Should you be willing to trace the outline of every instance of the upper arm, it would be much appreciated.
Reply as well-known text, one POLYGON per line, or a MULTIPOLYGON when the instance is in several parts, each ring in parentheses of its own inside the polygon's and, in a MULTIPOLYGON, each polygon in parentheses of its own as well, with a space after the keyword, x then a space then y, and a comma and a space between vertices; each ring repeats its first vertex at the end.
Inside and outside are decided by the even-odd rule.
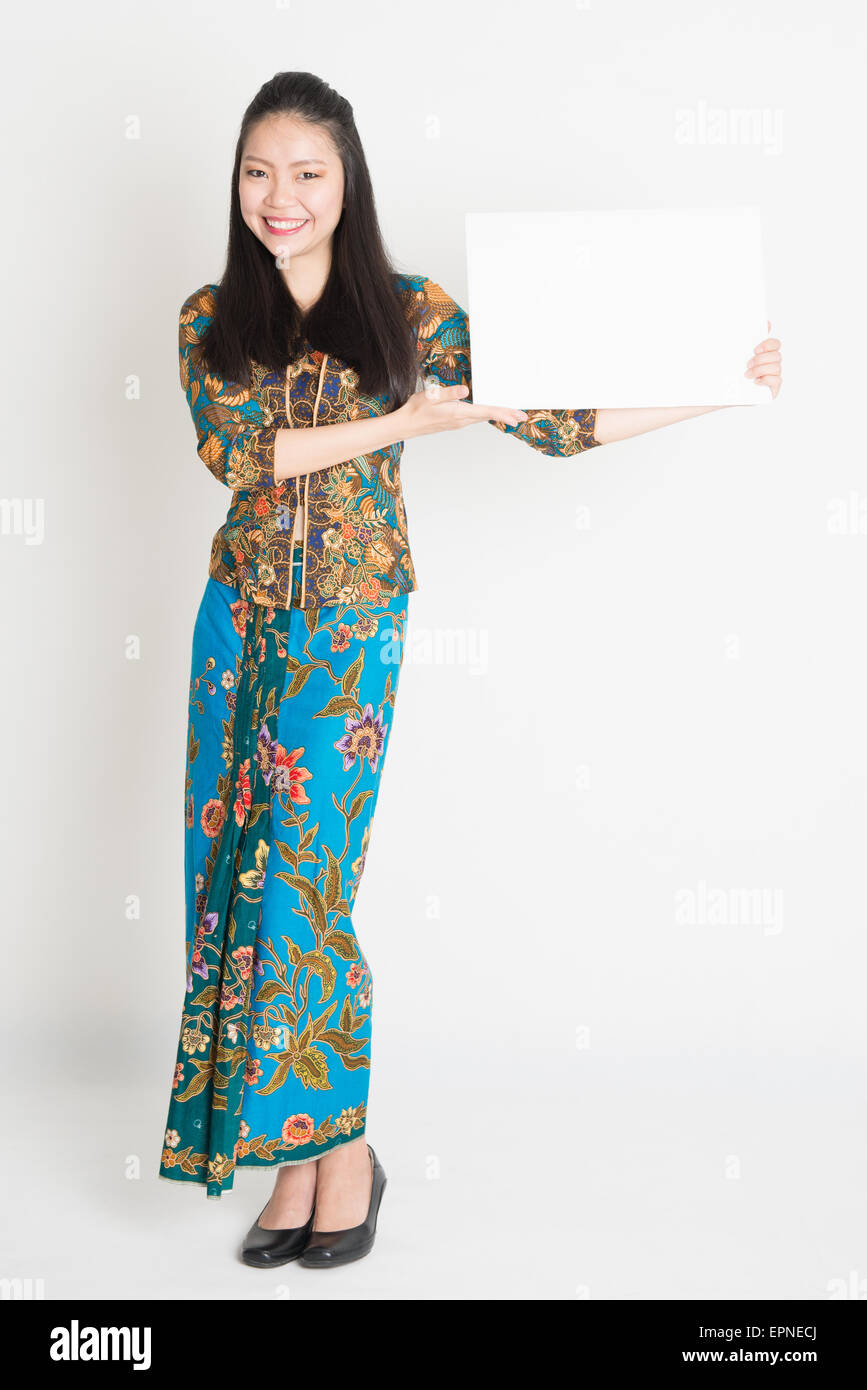
POLYGON ((269 413, 247 388, 220 378, 197 360, 196 349, 217 308, 213 286, 206 286, 185 299, 179 314, 179 361, 180 381, 186 397, 197 434, 197 453, 217 479, 234 490, 274 486, 274 451, 277 431, 269 413))
POLYGON ((421 368, 423 375, 436 378, 443 385, 466 385, 470 392, 468 399, 472 400, 471 360, 468 318, 465 310, 435 282, 425 278, 421 289, 417 327, 419 346, 423 353, 421 368))

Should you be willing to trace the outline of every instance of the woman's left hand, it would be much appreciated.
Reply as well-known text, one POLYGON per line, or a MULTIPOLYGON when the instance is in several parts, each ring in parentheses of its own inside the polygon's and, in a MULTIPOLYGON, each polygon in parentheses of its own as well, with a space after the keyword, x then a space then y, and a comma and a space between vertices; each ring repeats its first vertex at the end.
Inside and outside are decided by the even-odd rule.
MULTIPOLYGON (((749 361, 745 376, 753 378, 756 383, 770 388, 772 399, 777 396, 781 388, 781 364, 780 339, 768 338, 756 346, 753 357, 749 361)), ((768 321, 768 330, 770 333, 771 325, 768 321)))

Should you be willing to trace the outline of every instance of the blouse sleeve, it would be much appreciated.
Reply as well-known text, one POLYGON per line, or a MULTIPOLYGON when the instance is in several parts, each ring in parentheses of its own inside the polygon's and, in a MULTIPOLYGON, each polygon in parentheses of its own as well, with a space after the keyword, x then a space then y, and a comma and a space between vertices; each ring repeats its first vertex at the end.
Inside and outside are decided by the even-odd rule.
MULTIPOLYGON (((466 384, 471 389, 468 397, 463 398, 472 402, 472 388, 469 326, 467 313, 435 282, 425 278, 418 330, 419 348, 423 355, 421 370, 424 376, 434 377, 444 385, 466 384)), ((568 410, 527 409, 528 419, 513 426, 497 421, 490 422, 505 434, 514 435, 542 453, 553 456, 571 456, 595 446, 596 408, 568 410)))
POLYGON ((195 292, 182 305, 179 316, 179 355, 180 379, 197 433, 197 452, 211 473, 233 491, 275 487, 274 468, 276 429, 269 411, 242 385, 225 381, 196 363, 194 351, 217 307, 211 286, 195 292))

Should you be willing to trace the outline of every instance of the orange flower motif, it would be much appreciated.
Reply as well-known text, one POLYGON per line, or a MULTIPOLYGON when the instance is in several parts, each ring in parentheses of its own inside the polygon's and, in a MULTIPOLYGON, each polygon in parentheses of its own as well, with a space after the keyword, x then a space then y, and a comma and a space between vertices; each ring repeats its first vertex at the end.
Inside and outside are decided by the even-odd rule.
POLYGON ((352 524, 343 522, 341 525, 341 531, 343 538, 347 540, 352 539, 356 536, 356 529, 352 524))
POLYGON ((309 804, 310 800, 301 784, 312 777, 310 770, 296 765, 305 751, 303 747, 289 751, 281 744, 275 743, 273 753, 274 770, 272 777, 272 785, 277 791, 287 795, 292 802, 298 804, 309 804))
POLYGON ((365 599, 374 600, 377 596, 381 587, 380 581, 377 577, 372 577, 367 580, 362 582, 360 586, 360 592, 365 599))
POLYGON ((201 813, 201 825, 204 832, 209 838, 214 838, 220 834, 225 818, 225 808, 220 800, 212 798, 205 803, 201 813))
POLYGON ((232 958, 237 961, 239 972, 241 979, 245 980, 249 978, 251 971, 253 948, 249 946, 237 948, 232 954, 232 958))
POLYGON ((234 814, 236 822, 239 826, 243 825, 246 814, 250 809, 252 804, 251 783, 249 775, 250 759, 248 758, 241 764, 236 785, 236 799, 234 805, 234 814))
POLYGON ((245 631, 245 627, 250 615, 251 606, 246 600, 240 599, 230 605, 232 616, 232 623, 235 631, 239 636, 243 636, 245 631))
POLYGON ((285 1143, 293 1147, 310 1141, 316 1128, 312 1117, 306 1114, 297 1114, 287 1118, 282 1127, 282 1137, 285 1143))
POLYGON ((260 494, 256 499, 253 509, 255 514, 258 516, 266 515, 270 509, 270 504, 268 500, 264 495, 260 494))
POLYGON ((349 646, 352 633, 350 627, 344 623, 339 623, 336 630, 332 635, 331 651, 345 651, 349 646))

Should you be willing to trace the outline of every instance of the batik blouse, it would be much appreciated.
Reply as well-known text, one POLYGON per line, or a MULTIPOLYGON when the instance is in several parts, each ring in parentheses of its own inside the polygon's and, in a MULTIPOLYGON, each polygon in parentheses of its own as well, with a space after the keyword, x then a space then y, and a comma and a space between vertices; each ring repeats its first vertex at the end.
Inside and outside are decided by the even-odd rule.
MULTIPOLYGON (((304 343, 284 375, 252 362, 250 387, 223 380, 194 361, 193 351, 216 310, 219 284, 207 284, 186 298, 179 315, 180 376, 198 436, 197 452, 211 473, 233 493, 227 517, 212 540, 208 574, 235 587, 252 603, 285 608, 291 603, 293 555, 298 544, 302 547, 301 607, 386 601, 417 589, 400 478, 402 441, 306 475, 274 482, 275 436, 280 428, 326 425, 389 413, 389 397, 362 394, 356 369, 304 343), (302 507, 303 540, 294 539, 296 510, 302 507)), ((466 384, 472 392, 469 316, 437 283, 421 275, 398 274, 395 288, 418 344, 420 380, 431 377, 443 385, 466 384)), ((516 425, 490 422, 546 455, 568 457, 595 446, 596 409, 528 410, 528 419, 516 425)))

